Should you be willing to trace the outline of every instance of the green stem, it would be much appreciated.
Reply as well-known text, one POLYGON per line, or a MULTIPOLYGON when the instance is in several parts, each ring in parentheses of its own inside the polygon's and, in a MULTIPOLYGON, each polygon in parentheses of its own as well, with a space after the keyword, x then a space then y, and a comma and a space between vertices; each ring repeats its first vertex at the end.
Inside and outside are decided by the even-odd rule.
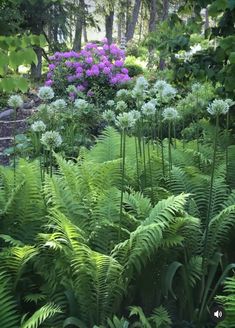
POLYGON ((208 239, 209 227, 211 212, 212 200, 213 188, 215 171, 216 157, 217 148, 217 144, 219 125, 219 115, 217 115, 216 118, 216 126, 214 143, 213 150, 213 157, 212 168, 210 186, 209 194, 208 209, 205 225, 205 236, 203 252, 203 258, 202 267, 203 271, 202 282, 202 286, 205 282, 205 278, 206 272, 205 268, 207 263, 208 239))
POLYGON ((143 151, 143 155, 144 171, 144 186, 145 188, 147 183, 146 174, 146 161, 145 146, 145 142, 144 129, 144 125, 143 116, 141 121, 142 123, 142 139, 143 151))
POLYGON ((140 177, 139 170, 139 166, 138 151, 138 141, 136 135, 135 138, 135 145, 136 159, 136 163, 137 177, 138 185, 140 192, 142 188, 141 189, 140 177))
POLYGON ((151 197, 152 205, 154 205, 154 196, 153 185, 152 170, 151 160, 150 151, 150 139, 147 144, 148 150, 148 155, 149 167, 150 179, 151 193, 151 197))
POLYGON ((225 159, 226 163, 226 175, 228 178, 228 141, 229 133, 228 135, 229 125, 229 112, 228 110, 226 117, 226 155, 225 153, 226 157, 225 159))
POLYGON ((168 153, 169 169, 169 177, 171 176, 172 162, 171 146, 171 122, 168 122, 168 153))
POLYGON ((124 183, 125 165, 125 161, 126 143, 126 133, 125 128, 122 133, 123 133, 123 140, 122 163, 122 171, 121 188, 121 192, 120 209, 119 225, 118 240, 120 243, 121 235, 121 227, 123 212, 123 203, 124 187, 124 183))
POLYGON ((52 177, 52 148, 50 148, 49 154, 50 168, 50 177, 52 177))
POLYGON ((17 115, 17 111, 15 107, 14 109, 14 115, 13 132, 13 162, 14 178, 14 188, 16 184, 16 125, 17 115))

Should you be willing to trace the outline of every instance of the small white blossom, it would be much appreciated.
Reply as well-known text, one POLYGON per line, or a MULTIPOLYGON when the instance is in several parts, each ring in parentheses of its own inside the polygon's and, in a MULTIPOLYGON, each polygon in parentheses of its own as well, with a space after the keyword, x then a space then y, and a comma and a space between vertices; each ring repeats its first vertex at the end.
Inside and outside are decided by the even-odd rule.
POLYGON ((127 112, 120 114, 119 114, 116 119, 116 124, 119 128, 124 129, 130 128, 134 126, 136 121, 135 120, 131 112, 125 113, 127 112))
POLYGON ((196 92, 195 93, 199 92, 201 88, 201 84, 197 82, 198 83, 194 83, 191 87, 192 92, 196 92))
POLYGON ((88 108, 89 104, 86 100, 82 99, 76 99, 74 103, 75 108, 79 110, 83 110, 88 108))
POLYGON ((168 100, 173 98, 176 94, 177 93, 176 89, 172 87, 172 86, 168 84, 167 87, 166 85, 162 91, 162 97, 166 99, 163 100, 168 100))
POLYGON ((226 114, 229 110, 229 106, 227 102, 223 100, 219 99, 215 99, 208 107, 207 110, 209 114, 213 115, 217 115, 226 114))
POLYGON ((70 93, 77 93, 77 90, 75 86, 73 85, 69 85, 66 89, 67 92, 70 93))
POLYGON ((156 109, 154 104, 149 101, 149 102, 144 104, 141 108, 142 113, 147 116, 152 115, 155 113, 156 109))
POLYGON ((162 114, 162 115, 164 119, 165 120, 169 121, 173 121, 179 118, 179 114, 177 110, 176 109, 172 107, 167 107, 169 108, 165 108, 162 114))
POLYGON ((53 106, 49 105, 48 107, 47 105, 47 114, 49 119, 51 119, 55 118, 58 114, 57 109, 53 106))
POLYGON ((115 120, 115 115, 113 111, 111 110, 105 110, 102 115, 103 119, 110 123, 110 122, 114 122, 115 120))
POLYGON ((128 106, 127 107, 127 103, 122 100, 118 101, 116 105, 116 109, 117 111, 121 111, 122 112, 126 110, 128 106))
POLYGON ((108 100, 107 103, 108 108, 109 107, 113 107, 115 104, 114 100, 108 100))
POLYGON ((46 126, 43 121, 39 120, 37 121, 35 121, 31 126, 32 131, 37 132, 44 132, 46 130, 46 126))
POLYGON ((140 112, 136 110, 133 110, 129 112, 132 116, 135 121, 139 120, 141 116, 140 112))
POLYGON ((9 98, 8 103, 9 106, 15 108, 13 109, 20 108, 23 106, 23 101, 21 97, 22 96, 17 95, 13 95, 9 98))
POLYGON ((155 91, 160 93, 161 92, 162 92, 164 88, 168 85, 166 81, 162 80, 157 80, 159 81, 156 81, 153 87, 155 91))
POLYGON ((43 144, 49 148, 52 149, 56 148, 60 146, 62 142, 62 139, 59 133, 55 131, 46 131, 42 136, 40 140, 41 140, 42 144, 43 144))
POLYGON ((136 81, 136 87, 138 87, 138 88, 143 90, 147 89, 149 84, 148 85, 148 81, 144 78, 146 77, 140 76, 136 81))
POLYGON ((48 86, 42 86, 44 87, 40 87, 38 93, 38 97, 43 100, 45 101, 52 100, 50 99, 54 98, 54 92, 52 88, 48 86))
POLYGON ((225 98, 225 101, 228 105, 230 107, 234 105, 235 103, 232 99, 227 98, 226 100, 225 98))
POLYGON ((158 104, 158 103, 157 99, 152 99, 148 102, 151 103, 156 107, 158 104))
POLYGON ((135 86, 132 91, 131 93, 132 97, 133 98, 137 100, 143 100, 145 96, 145 91, 137 86, 135 86))
POLYGON ((121 89, 117 91, 116 96, 118 99, 125 100, 129 97, 130 94, 128 90, 124 89, 121 89))
POLYGON ((50 104, 50 105, 56 109, 56 110, 61 111, 65 109, 67 105, 67 104, 64 99, 59 99, 57 100, 56 100, 50 104))

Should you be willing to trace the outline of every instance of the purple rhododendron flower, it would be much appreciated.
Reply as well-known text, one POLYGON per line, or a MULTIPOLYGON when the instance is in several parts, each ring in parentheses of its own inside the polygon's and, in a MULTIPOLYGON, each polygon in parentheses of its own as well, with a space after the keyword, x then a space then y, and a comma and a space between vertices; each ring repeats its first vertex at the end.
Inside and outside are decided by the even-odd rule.
POLYGON ((103 43, 107 43, 108 41, 109 40, 105 37, 100 41, 103 43))
POLYGON ((94 92, 91 90, 90 90, 87 92, 87 96, 90 97, 94 96, 94 92))
MULTIPOLYGON (((49 66, 49 70, 47 76, 47 85, 50 85, 57 81, 61 78, 65 85, 71 83, 77 85, 77 90, 84 92, 86 90, 92 90, 93 87, 100 83, 105 83, 106 86, 115 87, 116 84, 120 84, 129 81, 128 69, 124 67, 125 55, 124 51, 122 50, 115 44, 108 45, 107 39, 104 39, 101 46, 95 43, 89 43, 79 52, 73 51, 61 52, 57 52, 49 58, 53 61, 49 66), (64 73, 59 76, 58 75, 60 69, 64 73), (59 70, 54 71, 58 66, 59 70), (91 79, 90 77, 95 77, 95 79, 91 79)), ((72 99, 77 95, 71 95, 72 99)))
POLYGON ((45 82, 45 86, 50 86, 54 83, 53 82, 52 80, 48 80, 45 82))
POLYGON ((80 85, 76 85, 78 86, 76 87, 78 91, 82 91, 81 92, 85 91, 85 87, 83 85, 79 84, 80 85))
POLYGON ((91 57, 87 57, 85 60, 86 63, 88 64, 92 64, 93 62, 93 58, 91 57))
POLYGON ((124 64, 125 63, 121 60, 116 60, 115 62, 115 66, 120 67, 122 67, 124 64))

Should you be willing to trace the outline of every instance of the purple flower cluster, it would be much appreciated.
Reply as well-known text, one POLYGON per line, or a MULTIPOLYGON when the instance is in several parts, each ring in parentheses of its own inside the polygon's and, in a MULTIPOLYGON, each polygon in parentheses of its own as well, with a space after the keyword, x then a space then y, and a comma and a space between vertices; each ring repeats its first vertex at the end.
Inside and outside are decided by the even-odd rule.
POLYGON ((44 85, 52 86, 60 76, 58 76, 59 72, 58 68, 61 67, 66 68, 66 83, 75 85, 78 91, 87 92, 89 96, 93 95, 90 91, 94 85, 98 83, 103 84, 106 82, 109 86, 114 86, 129 81, 128 69, 124 67, 125 53, 115 44, 108 45, 107 39, 103 39, 101 45, 93 43, 89 43, 79 52, 72 51, 66 52, 56 52, 54 55, 50 57, 51 63, 49 66, 49 71, 47 75, 47 80, 44 85))

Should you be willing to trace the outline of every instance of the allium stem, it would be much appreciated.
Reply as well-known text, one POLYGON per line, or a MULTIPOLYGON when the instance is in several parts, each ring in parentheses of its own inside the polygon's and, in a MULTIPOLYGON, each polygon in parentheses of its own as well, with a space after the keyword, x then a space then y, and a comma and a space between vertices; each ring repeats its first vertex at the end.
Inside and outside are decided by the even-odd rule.
POLYGON ((152 170, 151 158, 150 153, 150 141, 149 139, 147 144, 148 150, 148 155, 149 167, 150 179, 151 193, 151 197, 152 205, 154 205, 154 196, 153 185, 152 170))
POLYGON ((171 123, 169 120, 168 125, 168 153, 169 169, 169 178, 171 175, 172 165, 172 161, 171 146, 171 123))
POLYGON ((52 148, 51 147, 49 151, 49 155, 50 169, 50 177, 52 177, 52 148))
POLYGON ((146 187, 146 182, 147 184, 146 177, 146 160, 145 147, 145 143, 144 128, 144 124, 143 117, 142 115, 141 121, 142 125, 141 128, 142 132, 142 136, 143 152, 143 156, 144 172, 144 187, 146 187))
POLYGON ((13 132, 13 162, 14 178, 14 188, 16 184, 16 125, 17 115, 17 111, 15 107, 14 109, 14 115, 13 132))
POLYGON ((138 141, 136 135, 135 138, 135 144, 136 160, 136 168, 138 185, 140 192, 142 188, 141 187, 140 177, 139 168, 139 164, 138 149, 138 141))
POLYGON ((225 156, 226 166, 226 176, 228 176, 228 142, 229 132, 228 134, 229 128, 229 112, 228 110, 226 117, 226 152, 225 156))
POLYGON ((126 143, 126 132, 124 128, 122 133, 121 131, 122 141, 123 139, 122 145, 123 143, 122 156, 122 170, 121 187, 121 192, 120 209, 119 225, 118 240, 120 243, 121 235, 121 228, 123 212, 123 201, 124 189, 124 185, 125 167, 125 161, 126 143))

